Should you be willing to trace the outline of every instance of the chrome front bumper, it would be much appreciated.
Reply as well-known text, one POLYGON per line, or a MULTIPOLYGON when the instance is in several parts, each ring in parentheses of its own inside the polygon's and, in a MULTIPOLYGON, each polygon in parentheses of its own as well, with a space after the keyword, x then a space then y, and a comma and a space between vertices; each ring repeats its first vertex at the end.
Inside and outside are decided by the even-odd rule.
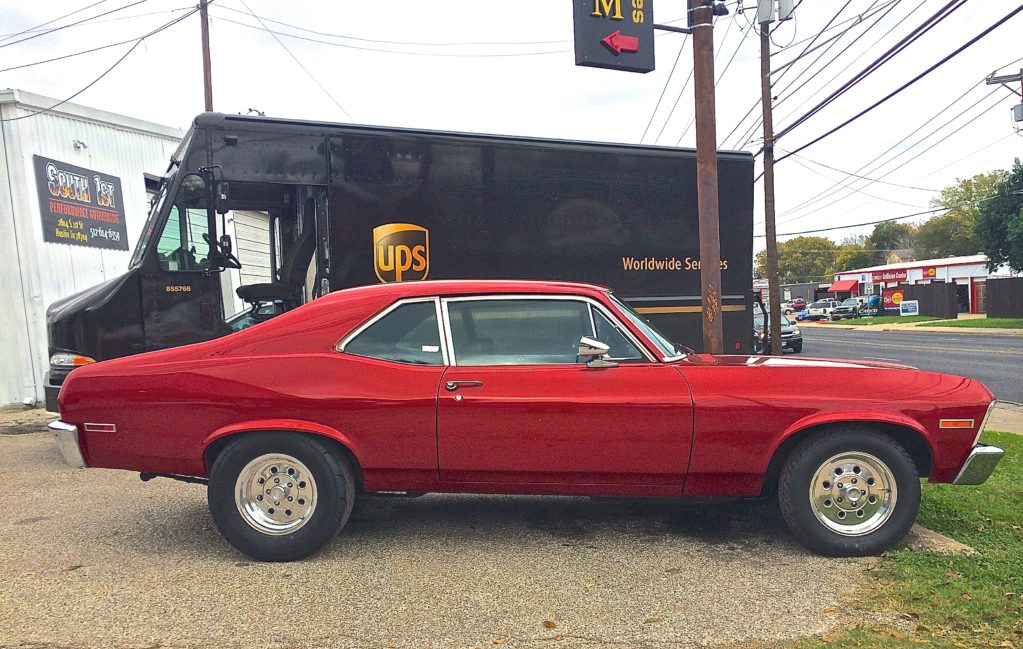
POLYGON ((86 466, 84 459, 79 446, 78 429, 74 426, 66 423, 60 420, 56 420, 47 425, 53 437, 56 445, 67 464, 74 468, 85 468, 86 466))
POLYGON ((978 444, 972 449, 958 475, 953 483, 957 485, 980 485, 986 481, 1004 455, 1004 450, 1000 448, 983 444, 978 444))

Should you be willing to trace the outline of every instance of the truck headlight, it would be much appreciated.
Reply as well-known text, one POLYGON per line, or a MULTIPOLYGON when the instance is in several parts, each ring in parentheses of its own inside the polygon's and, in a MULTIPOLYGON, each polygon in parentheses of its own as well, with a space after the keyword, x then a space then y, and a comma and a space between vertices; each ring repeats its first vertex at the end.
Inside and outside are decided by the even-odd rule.
POLYGON ((81 355, 69 353, 57 353, 50 356, 50 365, 54 367, 65 368, 71 369, 96 362, 93 358, 81 355))
POLYGON ((794 329, 793 334, 799 336, 801 333, 798 327, 794 329))

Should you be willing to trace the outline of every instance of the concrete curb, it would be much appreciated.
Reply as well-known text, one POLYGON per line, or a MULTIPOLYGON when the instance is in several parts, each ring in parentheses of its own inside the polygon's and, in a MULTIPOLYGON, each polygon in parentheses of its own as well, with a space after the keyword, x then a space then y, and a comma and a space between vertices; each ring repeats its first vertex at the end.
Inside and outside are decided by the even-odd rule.
POLYGON ((908 323, 903 325, 895 324, 858 325, 828 324, 809 323, 805 322, 799 323, 800 327, 830 329, 873 331, 894 332, 920 332, 991 335, 996 336, 1023 336, 1023 329, 1008 329, 965 327, 933 327, 908 323))
POLYGON ((926 551, 946 555, 962 555, 969 556, 978 553, 973 547, 964 544, 927 528, 915 523, 904 541, 906 548, 915 551, 926 551))

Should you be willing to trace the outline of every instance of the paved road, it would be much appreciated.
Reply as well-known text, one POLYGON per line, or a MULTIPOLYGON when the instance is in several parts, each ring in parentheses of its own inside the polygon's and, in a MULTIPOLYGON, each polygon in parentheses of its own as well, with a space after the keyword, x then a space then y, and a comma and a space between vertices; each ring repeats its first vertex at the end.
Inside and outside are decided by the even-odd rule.
POLYGON ((1023 403, 1023 337, 976 334, 957 334, 893 331, 878 331, 835 329, 820 327, 802 327, 804 339, 804 354, 809 356, 894 361, 909 364, 924 370, 953 373, 979 379, 985 383, 1000 400, 1023 403))
POLYGON ((0 647, 199 647, 290 649, 307 646, 352 648, 593 647, 674 647, 763 644, 832 630, 851 621, 851 589, 862 577, 863 561, 817 557, 798 547, 767 502, 705 506, 563 498, 429 495, 418 499, 374 499, 358 502, 349 525, 327 549, 309 560, 288 564, 258 564, 233 551, 216 532, 208 515, 203 487, 161 480, 143 484, 132 472, 66 468, 47 434, 5 435, 0 425, 0 461, 5 516, 0 517, 0 618, 0 647))

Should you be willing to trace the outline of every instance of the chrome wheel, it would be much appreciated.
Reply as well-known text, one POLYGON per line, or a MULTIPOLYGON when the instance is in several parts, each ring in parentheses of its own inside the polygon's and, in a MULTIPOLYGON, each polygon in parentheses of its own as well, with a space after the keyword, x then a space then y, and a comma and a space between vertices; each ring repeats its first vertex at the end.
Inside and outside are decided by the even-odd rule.
POLYGON ((844 536, 859 536, 871 533, 881 527, 893 513, 897 498, 897 487, 892 470, 882 461, 873 455, 857 452, 848 452, 836 455, 821 464, 815 473, 809 489, 809 496, 811 507, 817 519, 830 530, 844 536))
POLYGON ((244 466, 238 476, 235 486, 235 502, 243 520, 251 527, 262 533, 270 535, 283 535, 292 533, 304 526, 312 517, 317 503, 317 489, 315 479, 305 464, 293 457, 285 454, 266 454, 257 457, 244 466))

